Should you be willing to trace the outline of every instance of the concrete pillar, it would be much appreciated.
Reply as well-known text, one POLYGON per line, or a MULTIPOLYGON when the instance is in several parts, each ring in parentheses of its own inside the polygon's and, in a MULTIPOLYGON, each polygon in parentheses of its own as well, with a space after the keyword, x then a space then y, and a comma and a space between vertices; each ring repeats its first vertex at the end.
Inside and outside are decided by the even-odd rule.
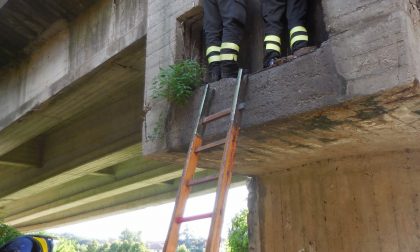
POLYGON ((420 247, 420 186, 420 151, 406 150, 401 152, 386 153, 375 156, 357 156, 339 160, 327 160, 298 167, 282 173, 275 173, 260 177, 252 184, 250 205, 251 217, 251 251, 340 251, 344 252, 363 251, 418 251, 420 247))

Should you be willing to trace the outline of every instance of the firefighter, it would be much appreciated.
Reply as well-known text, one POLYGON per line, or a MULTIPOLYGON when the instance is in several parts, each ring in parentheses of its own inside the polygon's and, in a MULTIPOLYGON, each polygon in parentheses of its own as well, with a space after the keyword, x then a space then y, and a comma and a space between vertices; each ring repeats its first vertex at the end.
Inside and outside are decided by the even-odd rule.
POLYGON ((209 66, 208 70, 209 74, 209 82, 217 81, 221 78, 233 78, 237 77, 238 67, 237 61, 240 48, 239 44, 243 36, 246 19, 246 0, 204 0, 204 28, 206 47, 206 55, 209 66))
POLYGON ((290 40, 290 47, 292 52, 295 56, 299 56, 299 50, 308 47, 308 33, 305 25, 306 21, 307 7, 307 0, 262 0, 262 11, 265 27, 265 33, 264 42, 265 48, 264 67, 270 67, 274 65, 276 61, 281 55, 281 34, 286 28, 284 21, 286 16, 290 40))
POLYGON ((16 238, 10 242, 0 248, 0 252, 52 252, 53 250, 53 239, 50 237, 38 235, 25 235, 16 238))

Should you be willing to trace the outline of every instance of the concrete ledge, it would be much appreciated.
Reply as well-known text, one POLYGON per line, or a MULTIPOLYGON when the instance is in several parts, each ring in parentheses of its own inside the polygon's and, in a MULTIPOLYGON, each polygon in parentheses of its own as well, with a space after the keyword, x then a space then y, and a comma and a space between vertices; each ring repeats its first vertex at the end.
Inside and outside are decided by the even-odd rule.
MULTIPOLYGON (((417 81, 373 95, 357 98, 346 94, 346 82, 337 73, 329 45, 326 43, 314 53, 307 55, 287 64, 249 76, 248 88, 245 100, 246 106, 241 125, 242 129, 237 157, 237 171, 246 174, 258 174, 273 170, 281 170, 319 160, 339 158, 364 152, 372 152, 391 151, 395 148, 404 148, 415 144, 411 138, 420 136, 418 126, 411 126, 410 123, 418 122, 420 118, 417 112, 419 108, 419 91, 417 81), (405 124, 400 122, 406 117, 410 118, 409 123, 405 124), (384 134, 381 139, 374 138, 378 133, 384 134), (399 97, 395 102, 395 97, 399 97)), ((191 136, 199 102, 201 98, 202 90, 198 90, 190 103, 183 107, 172 107, 167 118, 164 138, 167 148, 165 152, 148 149, 147 152, 150 157, 168 161, 183 162, 191 136)), ((210 113, 229 107, 234 85, 234 79, 211 84, 217 92, 210 113)), ((205 137, 209 141, 224 137, 227 122, 221 120, 208 126, 205 137)), ((222 150, 218 149, 206 154, 203 158, 202 166, 210 168, 218 166, 222 150)))
MULTIPOLYGON (((293 115, 334 104, 342 101, 345 95, 345 81, 337 74, 329 46, 327 44, 313 53, 286 64, 254 74, 249 77, 245 100, 246 106, 241 124, 242 128, 248 128, 293 115)), ((192 102, 182 107, 174 107, 170 113, 168 120, 167 139, 169 150, 184 150, 189 143, 195 119, 192 115, 196 115, 201 99, 202 90, 198 90, 192 102)), ((211 85, 216 94, 212 103, 211 113, 230 107, 236 79, 227 79, 211 85)), ((225 119, 217 122, 210 124, 206 131, 206 136, 211 138, 218 137, 227 125, 225 119)))
MULTIPOLYGON (((278 119, 339 103, 344 100, 346 83, 337 73, 329 44, 325 43, 319 50, 283 65, 251 75, 247 84, 246 108, 243 114, 242 128, 247 128, 266 123, 278 119)), ((165 137, 168 152, 175 151, 185 151, 189 143, 202 94, 202 88, 195 93, 191 102, 184 106, 172 106, 166 122, 165 137)), ((211 88, 215 89, 216 93, 210 112, 211 113, 230 107, 232 98, 235 79, 224 79, 219 82, 211 84, 211 88)), ((206 136, 212 139, 222 135, 222 131, 227 121, 221 120, 210 124, 206 131, 206 136)), ((153 154, 159 150, 151 149, 146 140, 144 154, 153 154)))

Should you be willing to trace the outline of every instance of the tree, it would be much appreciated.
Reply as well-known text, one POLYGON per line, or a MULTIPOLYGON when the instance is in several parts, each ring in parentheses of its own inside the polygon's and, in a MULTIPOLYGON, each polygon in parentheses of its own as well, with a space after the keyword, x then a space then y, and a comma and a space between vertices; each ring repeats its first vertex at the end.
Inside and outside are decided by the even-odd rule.
POLYGON ((185 245, 189 252, 202 252, 205 247, 206 241, 205 239, 201 238, 196 238, 189 232, 188 225, 180 235, 181 239, 180 237, 179 244, 181 245, 185 245))
POLYGON ((99 251, 100 245, 98 242, 98 241, 95 240, 90 243, 88 245, 86 249, 86 252, 94 252, 99 251))
POLYGON ((233 218, 231 224, 228 235, 228 239, 227 250, 230 252, 244 252, 248 251, 248 245, 249 241, 248 236, 248 224, 247 222, 248 210, 244 209, 233 218))
POLYGON ((122 231, 119 237, 119 240, 109 242, 93 240, 88 240, 72 235, 66 234, 61 237, 57 252, 122 252, 150 252, 147 248, 141 241, 140 232, 132 232, 126 229, 127 230, 122 231))
POLYGON ((63 238, 60 238, 59 241, 58 246, 55 251, 58 252, 77 252, 77 246, 75 241, 63 238))
POLYGON ((21 233, 15 229, 7 225, 0 223, 0 247, 1 247, 10 241, 16 238, 21 235, 21 233))
POLYGON ((179 246, 178 247, 176 251, 177 252, 190 252, 186 246, 187 245, 183 244, 179 246))
POLYGON ((122 231, 119 237, 120 240, 122 241, 137 242, 141 243, 141 232, 133 232, 127 229, 126 229, 122 231))

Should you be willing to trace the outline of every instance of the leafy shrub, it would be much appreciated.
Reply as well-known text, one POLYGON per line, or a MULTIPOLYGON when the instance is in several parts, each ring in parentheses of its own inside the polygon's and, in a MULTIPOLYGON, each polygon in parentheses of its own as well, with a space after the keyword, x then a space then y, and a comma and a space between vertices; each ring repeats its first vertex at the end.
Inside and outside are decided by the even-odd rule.
POLYGON ((202 81, 203 69, 197 61, 188 59, 169 66, 166 68, 161 68, 159 74, 155 79, 153 85, 153 97, 164 97, 171 102, 182 105, 186 103, 188 99, 192 94, 194 89, 200 85, 202 81))
POLYGON ((247 221, 248 211, 247 209, 243 210, 235 216, 232 220, 228 235, 228 242, 227 246, 229 252, 247 252, 248 250, 248 245, 249 241, 248 234, 248 225, 247 221))
POLYGON ((186 246, 185 244, 178 246, 177 250, 175 251, 178 252, 189 252, 189 251, 186 246))
POLYGON ((20 232, 15 229, 4 224, 0 223, 0 247, 1 247, 10 241, 23 234, 20 233, 20 232))

